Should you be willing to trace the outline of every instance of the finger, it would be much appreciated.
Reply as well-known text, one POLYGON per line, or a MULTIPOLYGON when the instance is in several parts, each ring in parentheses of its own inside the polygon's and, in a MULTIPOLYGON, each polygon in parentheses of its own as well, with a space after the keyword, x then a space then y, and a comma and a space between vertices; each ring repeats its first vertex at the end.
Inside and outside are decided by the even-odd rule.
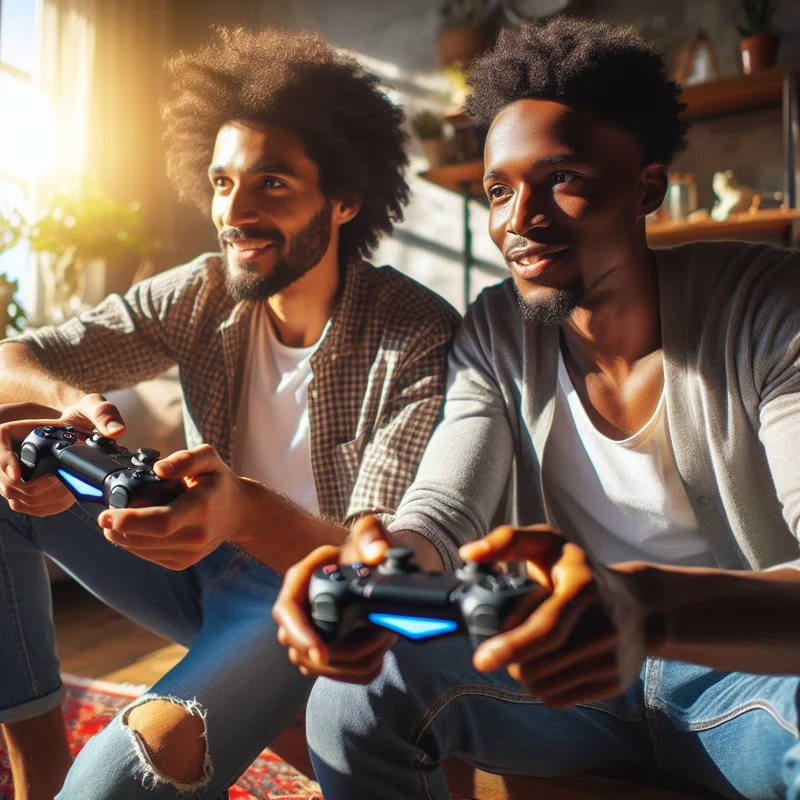
POLYGON ((510 676, 524 684, 529 691, 543 699, 570 691, 587 683, 598 682, 605 683, 619 681, 619 671, 616 654, 613 650, 581 662, 562 672, 543 678, 539 677, 530 669, 531 663, 524 664, 514 663, 507 668, 510 676))
POLYGON ((29 503, 20 499, 13 499, 8 500, 8 504, 12 511, 26 514, 37 517, 45 517, 61 513, 71 507, 76 501, 72 495, 68 494, 67 498, 60 498, 56 501, 45 503, 29 503))
POLYGON ((84 415, 101 434, 114 438, 120 436, 124 431, 126 426, 121 413, 117 407, 100 394, 91 394, 83 397, 71 408, 84 415))
POLYGON ((214 447, 204 444, 189 450, 181 450, 155 463, 154 470, 159 477, 176 479, 184 477, 192 478, 200 474, 218 472, 227 466, 214 447))
MULTIPOLYGON (((581 645, 575 646, 549 654, 537 654, 534 649, 522 648, 518 654, 516 663, 525 665, 526 673, 531 680, 543 680, 553 675, 564 673, 576 665, 587 662, 616 650, 618 639, 616 632, 611 632, 598 638, 594 638, 581 645)), ((509 671, 514 666, 510 664, 509 671)))
POLYGON ((328 648, 311 624, 308 612, 308 591, 311 578, 316 570, 327 564, 336 563, 340 549, 329 545, 325 545, 314 550, 287 571, 272 611, 273 618, 283 630, 283 643, 308 653, 314 662, 325 664, 330 656, 328 648))
POLYGON ((478 562, 527 560, 534 578, 546 588, 552 590, 551 570, 561 557, 567 541, 560 535, 547 526, 537 525, 522 528, 506 525, 497 528, 480 540, 462 546, 459 551, 461 558, 478 562))
POLYGON ((51 500, 58 498, 66 498, 70 493, 57 477, 50 475, 44 475, 30 482, 12 482, 0 474, 0 494, 8 498, 13 497, 30 501, 48 495, 52 495, 51 500))
POLYGON ((330 652, 329 662, 332 666, 345 667, 372 660, 378 653, 382 659, 384 653, 393 647, 400 637, 388 631, 369 627, 359 631, 336 645, 329 648, 330 652))
POLYGON ((127 536, 140 536, 162 540, 182 528, 187 527, 175 512, 173 506, 154 506, 150 507, 117 509, 105 509, 98 517, 98 523, 102 528, 114 530, 127 536))
POLYGON ((358 553, 359 558, 366 563, 373 565, 380 563, 384 558, 386 550, 390 547, 390 543, 379 519, 371 514, 358 519, 353 525, 348 540, 348 544, 354 545, 358 553))
POLYGON ((520 654, 524 651, 528 654, 528 658, 535 658, 555 650, 563 645, 582 615, 591 606, 599 603, 599 598, 593 593, 566 599, 559 596, 553 596, 544 601, 534 613, 521 625, 491 638, 479 646, 473 657, 473 663, 478 671, 491 671, 507 667, 509 663, 520 660, 520 654))
POLYGON ((103 528, 103 534, 105 538, 115 544, 137 553, 148 553, 152 555, 160 553, 169 553, 182 554, 196 552, 206 546, 206 540, 201 529, 195 528, 188 528, 173 532, 166 540, 160 537, 137 534, 126 534, 111 528, 103 528))
POLYGON ((61 416, 61 412, 54 408, 36 403, 26 402, 14 403, 4 404, 0 406, 0 424, 33 418, 36 419, 45 419, 49 421, 57 419, 61 416))
POLYGON ((343 682, 365 684, 371 683, 381 672, 383 663, 383 652, 369 661, 356 665, 350 665, 345 668, 329 664, 319 664, 308 659, 303 652, 293 648, 289 648, 289 659, 305 676, 316 676, 327 677, 343 682))

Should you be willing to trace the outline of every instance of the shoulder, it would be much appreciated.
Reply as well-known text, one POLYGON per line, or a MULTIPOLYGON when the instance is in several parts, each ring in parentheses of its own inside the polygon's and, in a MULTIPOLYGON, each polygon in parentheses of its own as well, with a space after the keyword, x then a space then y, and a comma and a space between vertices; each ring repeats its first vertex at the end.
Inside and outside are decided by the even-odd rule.
POLYGON ((183 310, 188 313, 198 310, 209 312, 215 309, 224 314, 231 309, 232 303, 225 286, 225 267, 219 254, 205 253, 187 263, 173 267, 134 285, 128 293, 140 297, 145 294, 149 300, 163 309, 183 310))
POLYGON ((460 318, 459 313, 440 295, 408 276, 389 266, 376 267, 366 262, 360 266, 360 282, 359 303, 374 309, 382 326, 408 334, 416 332, 437 333, 450 337, 460 318))
POLYGON ((800 287, 800 251, 767 244, 722 241, 718 242, 697 242, 655 252, 662 284, 675 283, 687 293, 698 293, 703 296, 717 294, 721 291, 740 293, 759 285, 765 289, 775 285, 787 283, 800 287))

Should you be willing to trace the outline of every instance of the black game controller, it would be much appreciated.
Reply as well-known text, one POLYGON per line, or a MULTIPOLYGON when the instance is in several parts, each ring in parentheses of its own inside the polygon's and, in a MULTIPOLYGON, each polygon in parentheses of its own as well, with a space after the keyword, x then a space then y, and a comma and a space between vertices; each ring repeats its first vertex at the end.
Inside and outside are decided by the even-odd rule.
POLYGON ((46 474, 55 474, 80 502, 95 503, 117 508, 165 505, 178 497, 185 488, 181 480, 161 480, 153 471, 152 466, 160 457, 159 451, 142 447, 134 454, 111 439, 95 431, 89 436, 77 431, 73 426, 45 425, 36 428, 27 436, 20 447, 19 456, 22 466, 22 479, 27 482, 46 474))
POLYGON ((523 599, 538 591, 544 600, 545 590, 527 577, 500 573, 488 564, 468 563, 454 572, 423 573, 412 563, 413 551, 406 548, 390 548, 385 561, 376 568, 357 563, 346 565, 327 565, 316 571, 310 582, 309 597, 313 624, 324 640, 331 643, 340 641, 357 628, 371 623, 399 633, 413 642, 467 632, 474 647, 503 630, 503 622, 523 599))

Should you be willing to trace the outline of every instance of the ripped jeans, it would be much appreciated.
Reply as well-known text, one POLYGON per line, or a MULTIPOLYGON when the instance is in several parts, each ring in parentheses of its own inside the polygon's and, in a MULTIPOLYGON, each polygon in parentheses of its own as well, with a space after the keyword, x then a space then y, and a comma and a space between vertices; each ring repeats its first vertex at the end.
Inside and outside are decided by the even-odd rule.
POLYGON ((107 604, 151 630, 189 648, 188 654, 141 698, 122 712, 80 752, 68 776, 58 800, 160 800, 164 798, 227 799, 227 790, 264 748, 289 724, 304 705, 312 684, 297 671, 276 639, 276 626, 269 614, 282 580, 278 575, 225 544, 189 570, 173 572, 143 560, 106 541, 88 510, 75 506, 61 514, 41 519, 14 512, 1 497, 0 501, 0 724, 39 716, 59 706, 64 696, 56 653, 49 582, 43 558, 45 553, 107 604), (204 718, 207 752, 203 771, 192 784, 177 783, 158 771, 125 719, 135 704, 161 698, 172 700, 204 718))

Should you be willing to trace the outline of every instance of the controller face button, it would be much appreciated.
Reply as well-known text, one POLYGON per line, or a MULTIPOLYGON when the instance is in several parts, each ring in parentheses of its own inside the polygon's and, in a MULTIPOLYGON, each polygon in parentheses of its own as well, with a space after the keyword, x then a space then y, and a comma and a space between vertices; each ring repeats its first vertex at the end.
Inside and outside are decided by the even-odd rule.
POLYGON ((63 426, 63 430, 73 432, 76 430, 74 425, 68 424, 63 426))
POLYGON ((54 448, 56 451, 60 451, 68 447, 68 443, 63 441, 59 441, 54 444, 54 448))
POLYGON ((135 479, 140 479, 144 478, 145 474, 146 474, 144 470, 143 470, 138 469, 133 471, 132 476, 135 479))
POLYGON ((360 562, 353 562, 350 566, 351 566, 351 568, 357 572, 364 567, 364 564, 360 562))
POLYGON ((64 442, 75 442, 77 438, 76 434, 65 430, 61 437, 64 442))
POLYGON ((323 566, 323 574, 327 575, 331 575, 339 572, 338 565, 333 564, 323 566))
POLYGON ((46 437, 52 436, 55 432, 55 428, 53 426, 47 425, 42 428, 42 435, 46 437))
POLYGON ((355 571, 359 578, 366 578, 370 576, 371 570, 367 567, 362 567, 355 571))

